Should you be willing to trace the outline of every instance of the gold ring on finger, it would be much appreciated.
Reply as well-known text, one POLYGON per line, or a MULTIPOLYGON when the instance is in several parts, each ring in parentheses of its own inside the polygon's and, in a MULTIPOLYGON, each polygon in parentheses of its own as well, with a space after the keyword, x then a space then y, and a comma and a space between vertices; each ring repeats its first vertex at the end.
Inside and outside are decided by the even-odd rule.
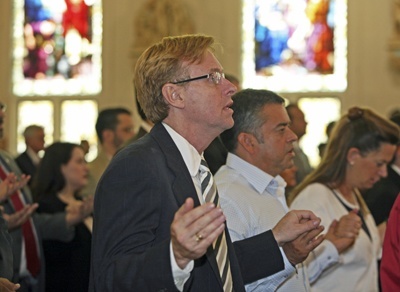
POLYGON ((202 240, 203 238, 201 234, 197 234, 196 232, 195 236, 196 238, 196 242, 198 242, 202 240))

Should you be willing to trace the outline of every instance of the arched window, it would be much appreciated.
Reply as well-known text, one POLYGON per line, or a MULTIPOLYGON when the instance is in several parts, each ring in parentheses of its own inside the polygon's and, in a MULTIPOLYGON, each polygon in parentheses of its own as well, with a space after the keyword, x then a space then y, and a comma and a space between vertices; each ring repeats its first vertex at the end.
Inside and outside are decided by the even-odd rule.
POLYGON ((298 102, 308 121, 308 132, 302 139, 301 144, 311 159, 313 165, 319 164, 318 144, 325 141, 325 126, 331 121, 340 117, 340 100, 347 88, 347 0, 247 0, 242 2, 243 16, 242 36, 243 40, 242 55, 242 82, 244 87, 267 89, 277 92, 292 102, 298 102))
MULTIPOLYGON (((24 151, 24 142, 21 134, 27 125, 36 124, 44 127, 46 135, 46 144, 52 143, 54 139, 78 143, 82 140, 87 140, 93 145, 97 144, 94 126, 97 115, 97 100, 93 97, 100 93, 102 89, 102 11, 102 0, 13 0, 13 50, 12 91, 17 100, 16 104, 17 120, 17 148, 18 152, 24 151)), ((94 148, 90 156, 95 156, 97 152, 94 148)))

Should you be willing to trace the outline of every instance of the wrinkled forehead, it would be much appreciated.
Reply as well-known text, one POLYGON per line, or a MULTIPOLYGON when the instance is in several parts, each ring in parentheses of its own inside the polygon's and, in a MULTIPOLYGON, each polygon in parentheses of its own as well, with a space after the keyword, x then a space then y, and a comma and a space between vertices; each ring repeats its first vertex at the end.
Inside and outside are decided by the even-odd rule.
POLYGON ((207 71, 206 73, 217 72, 223 72, 223 70, 222 66, 217 58, 212 51, 208 50, 206 50, 199 58, 195 59, 183 59, 181 63, 181 68, 184 73, 189 73, 194 71, 201 70, 202 72, 207 71))

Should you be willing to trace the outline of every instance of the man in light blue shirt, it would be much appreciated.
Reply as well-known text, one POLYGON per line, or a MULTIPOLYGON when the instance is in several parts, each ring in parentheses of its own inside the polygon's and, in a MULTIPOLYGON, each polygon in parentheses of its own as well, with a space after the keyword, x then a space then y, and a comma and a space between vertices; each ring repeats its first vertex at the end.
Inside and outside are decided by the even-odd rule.
MULTIPOLYGON (((284 192, 286 183, 279 175, 282 171, 293 166, 294 149, 293 143, 297 141, 297 137, 289 127, 290 121, 284 106, 284 99, 271 91, 246 89, 237 93, 233 96, 234 126, 221 134, 221 138, 229 152, 226 164, 220 168, 215 177, 220 197, 221 206, 227 219, 228 230, 233 241, 242 240, 259 234, 273 228, 288 211, 284 192)), ((310 241, 317 239, 322 242, 321 236, 317 237, 322 230, 316 229, 305 234, 290 242, 283 244, 280 248, 285 264, 285 269, 273 275, 246 285, 246 291, 310 291, 310 286, 307 272, 302 263, 315 246, 310 246, 310 241)))

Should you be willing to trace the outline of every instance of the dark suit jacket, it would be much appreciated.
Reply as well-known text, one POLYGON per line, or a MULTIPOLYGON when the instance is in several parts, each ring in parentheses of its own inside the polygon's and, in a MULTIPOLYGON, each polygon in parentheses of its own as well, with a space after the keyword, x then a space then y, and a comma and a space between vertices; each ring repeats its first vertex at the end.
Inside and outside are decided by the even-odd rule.
POLYGON ((378 225, 387 220, 389 216, 392 207, 397 197, 400 192, 400 175, 397 173, 389 166, 388 169, 388 176, 383 178, 379 181, 370 189, 363 192, 364 197, 369 209, 374 218, 377 225, 378 225))
MULTIPOLYGON (((94 226, 92 241, 92 255, 90 291, 177 291, 174 283, 170 261, 170 227, 175 213, 188 197, 192 197, 197 207, 200 203, 191 177, 178 149, 162 124, 156 124, 150 134, 123 149, 114 157, 100 181, 95 195, 94 226)), ((261 234, 256 237, 232 243, 226 230, 228 249, 235 291, 244 291, 244 283, 249 283, 277 272, 284 268, 282 256, 271 231, 261 234)), ((206 255, 195 261, 189 280, 185 284, 184 291, 223 291, 214 254, 211 246, 206 255)))
POLYGON ((12 280, 13 272, 13 259, 11 247, 12 245, 12 241, 11 237, 8 232, 8 228, 7 223, 0 213, 0 277, 7 278, 8 280, 12 280))
POLYGON ((31 177, 30 181, 28 183, 30 186, 33 180, 33 177, 37 169, 33 162, 29 156, 26 151, 22 153, 15 159, 16 162, 23 174, 30 175, 31 177))
POLYGON ((143 127, 140 127, 138 133, 132 138, 132 142, 133 142, 139 139, 148 133, 143 127))
POLYGON ((131 138, 125 142, 121 148, 122 149, 124 147, 129 146, 127 145, 131 144, 139 139, 148 133, 145 129, 141 126, 136 134, 131 138))

